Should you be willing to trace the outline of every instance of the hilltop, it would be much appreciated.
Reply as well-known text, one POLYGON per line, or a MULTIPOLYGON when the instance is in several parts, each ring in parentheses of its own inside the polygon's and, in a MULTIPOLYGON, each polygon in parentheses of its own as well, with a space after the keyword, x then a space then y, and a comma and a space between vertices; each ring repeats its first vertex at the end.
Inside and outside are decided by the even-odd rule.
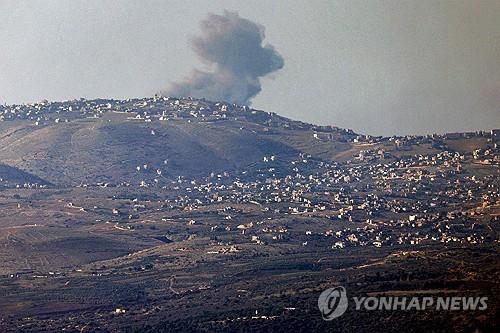
POLYGON ((272 113, 221 103, 214 103, 202 100, 158 98, 121 101, 111 100, 84 100, 3 107, 0 112, 0 161, 14 167, 33 173, 50 182, 62 185, 75 185, 100 182, 119 183, 139 181, 144 178, 174 179, 178 177, 205 177, 213 173, 240 171, 262 160, 265 156, 278 155, 285 162, 301 153, 308 154, 320 159, 332 160, 335 156, 351 149, 350 141, 356 136, 353 132, 331 127, 315 126, 284 118, 272 113))

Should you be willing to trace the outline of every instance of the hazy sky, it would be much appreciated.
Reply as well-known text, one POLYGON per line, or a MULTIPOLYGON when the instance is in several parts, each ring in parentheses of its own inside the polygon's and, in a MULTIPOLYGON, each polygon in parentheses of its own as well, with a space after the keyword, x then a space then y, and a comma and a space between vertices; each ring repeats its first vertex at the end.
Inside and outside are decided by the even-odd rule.
POLYGON ((202 65, 189 46, 188 39, 199 32, 199 22, 210 13, 221 14, 225 8, 266 27, 266 43, 272 44, 285 60, 285 67, 268 78, 262 80, 262 92, 253 101, 253 107, 276 112, 285 116, 320 124, 329 124, 371 134, 391 134, 424 133, 500 128, 500 0, 434 1, 381 1, 285 0, 281 1, 219 0, 204 1, 144 0, 131 1, 61 0, 0 0, 0 102, 12 103, 79 98, 111 97, 118 98, 150 96, 202 65))

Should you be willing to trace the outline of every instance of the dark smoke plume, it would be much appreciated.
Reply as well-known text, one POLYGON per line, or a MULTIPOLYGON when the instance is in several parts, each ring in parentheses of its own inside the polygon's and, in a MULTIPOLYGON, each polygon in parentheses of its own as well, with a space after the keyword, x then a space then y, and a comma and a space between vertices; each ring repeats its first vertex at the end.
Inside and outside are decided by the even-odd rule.
POLYGON ((225 11, 223 15, 210 14, 206 19, 201 22, 201 34, 191 40, 191 46, 200 59, 208 66, 209 71, 193 70, 190 76, 179 82, 174 83, 163 93, 170 96, 204 98, 216 101, 225 101, 240 104, 249 104, 251 99, 261 91, 260 77, 281 69, 284 65, 284 60, 271 45, 262 45, 264 34, 264 27, 249 20, 239 17, 238 13, 225 11))

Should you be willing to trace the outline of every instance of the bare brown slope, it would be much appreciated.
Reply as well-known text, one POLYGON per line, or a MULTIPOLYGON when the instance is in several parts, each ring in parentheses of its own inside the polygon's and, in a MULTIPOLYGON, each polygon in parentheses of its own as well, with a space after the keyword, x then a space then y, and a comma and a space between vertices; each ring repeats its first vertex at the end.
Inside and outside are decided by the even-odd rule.
POLYGON ((32 173, 55 184, 76 185, 85 183, 106 182, 118 183, 122 182, 139 183, 143 180, 160 179, 172 179, 179 176, 194 177, 206 176, 213 172, 241 170, 252 164, 262 160, 264 156, 275 155, 284 161, 297 157, 300 152, 311 154, 318 158, 328 160, 337 153, 350 148, 349 144, 315 139, 311 130, 296 130, 280 128, 269 129, 265 125, 244 121, 229 120, 217 122, 174 120, 164 122, 156 121, 149 123, 130 119, 130 115, 111 113, 99 119, 81 119, 67 123, 54 124, 38 127, 27 121, 16 121, 10 126, 2 125, 0 135, 0 162, 32 173), (161 176, 156 171, 161 169, 161 176))

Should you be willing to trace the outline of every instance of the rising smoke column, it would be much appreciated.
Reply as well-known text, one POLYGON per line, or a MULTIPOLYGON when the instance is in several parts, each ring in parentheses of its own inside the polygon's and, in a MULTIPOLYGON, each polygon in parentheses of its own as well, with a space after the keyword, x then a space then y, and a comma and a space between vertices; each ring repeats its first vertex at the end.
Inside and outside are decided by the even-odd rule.
POLYGON ((249 20, 239 17, 238 13, 225 11, 223 15, 209 14, 207 18, 201 22, 201 34, 191 39, 191 47, 209 70, 205 71, 194 69, 189 76, 178 82, 173 83, 163 94, 170 96, 204 98, 216 101, 225 101, 240 104, 250 104, 250 100, 258 94, 261 90, 260 78, 284 67, 284 61, 280 54, 276 52, 272 45, 262 45, 264 38, 264 27, 249 20))

